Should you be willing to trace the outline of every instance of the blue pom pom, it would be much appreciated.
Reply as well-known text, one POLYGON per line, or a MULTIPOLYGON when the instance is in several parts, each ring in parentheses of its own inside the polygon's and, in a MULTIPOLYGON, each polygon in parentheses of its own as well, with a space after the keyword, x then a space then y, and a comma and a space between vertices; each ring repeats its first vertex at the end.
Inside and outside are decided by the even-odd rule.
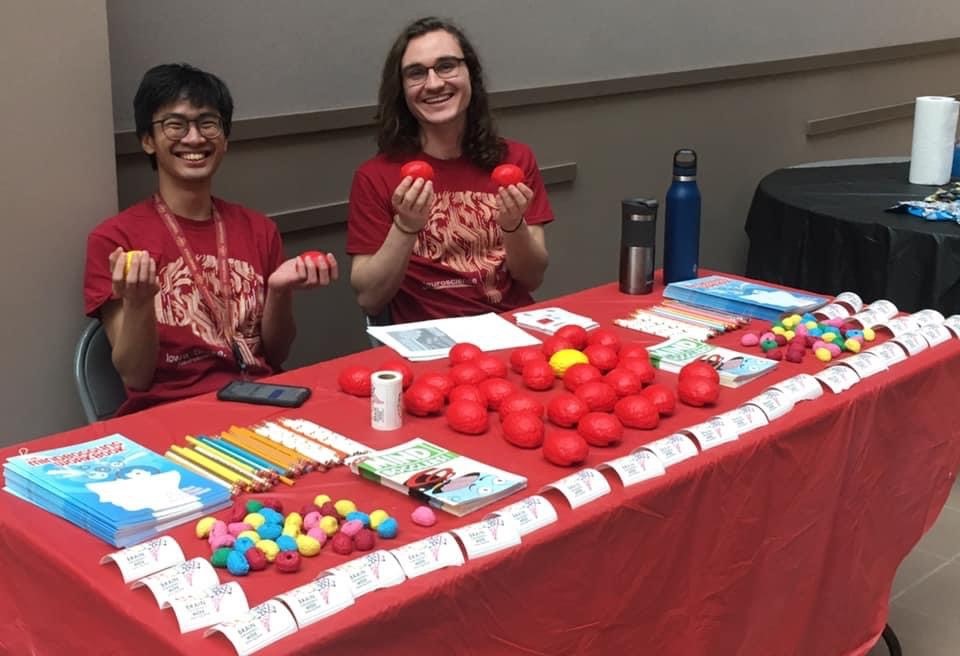
POLYGON ((258 528, 257 532, 262 539, 275 540, 281 535, 282 531, 281 525, 272 523, 265 523, 258 528))
POLYGON ((243 553, 234 549, 228 556, 227 561, 227 568, 229 572, 235 576, 244 576, 248 573, 250 568, 247 560, 243 553))
POLYGON ((810 329, 809 328, 808 335, 815 337, 821 337, 823 333, 823 332, 822 328, 818 327, 810 329))
POLYGON ((264 518, 266 523, 282 525, 284 520, 284 518, 282 514, 270 508, 264 507, 259 512, 264 518))
POLYGON ((281 551, 297 551, 298 549, 297 544, 295 539, 290 536, 286 535, 282 535, 277 538, 275 542, 281 551))
POLYGON ((357 520, 361 522, 363 526, 369 528, 370 524, 370 519, 368 514, 360 511, 353 511, 346 516, 347 521, 353 520, 357 520))
POLYGON ((398 533, 398 521, 394 518, 391 517, 384 520, 378 525, 377 532, 379 537, 385 539, 391 539, 396 537, 398 533))
POLYGON ((254 541, 248 537, 243 537, 237 539, 234 544, 233 548, 241 552, 241 553, 245 553, 248 549, 254 547, 255 545, 254 541))

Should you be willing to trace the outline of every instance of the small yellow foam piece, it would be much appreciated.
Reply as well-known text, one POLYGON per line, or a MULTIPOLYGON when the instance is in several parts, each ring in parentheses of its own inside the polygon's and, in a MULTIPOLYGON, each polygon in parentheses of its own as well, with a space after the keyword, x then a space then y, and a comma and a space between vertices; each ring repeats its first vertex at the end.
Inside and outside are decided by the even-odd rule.
POLYGON ((369 518, 370 528, 375 529, 384 521, 389 518, 389 514, 385 511, 381 509, 377 509, 370 513, 369 518))
POLYGON ((124 275, 125 276, 129 273, 132 263, 134 255, 141 251, 135 250, 126 251, 124 255, 125 256, 124 275))
POLYGON ((273 562, 280 550, 278 545, 274 541, 262 539, 255 543, 255 547, 264 554, 268 562, 273 562))
POLYGON ((821 340, 828 343, 831 343, 837 339, 837 335, 832 332, 826 332, 821 336, 821 340))
POLYGON ((339 522, 337 518, 328 515, 321 518, 318 525, 321 530, 329 536, 336 534, 339 529, 339 522))
POLYGON ((849 338, 844 343, 844 348, 849 351, 853 353, 859 353, 861 349, 860 343, 857 339, 849 338))
POLYGON ((815 321, 807 321, 805 325, 806 325, 807 329, 813 329, 818 327, 818 323, 815 321))
POLYGON ((793 339, 796 335, 795 331, 791 330, 786 330, 784 333, 784 337, 789 341, 793 339))
POLYGON ((197 538, 204 538, 208 537, 213 526, 217 520, 213 517, 208 516, 201 519, 197 522, 195 532, 197 538))
POLYGON ((331 497, 324 494, 320 494, 315 497, 313 502, 318 508, 324 506, 322 505, 331 501, 331 497))
POLYGON ((310 557, 315 556, 320 553, 322 545, 318 540, 308 535, 300 535, 296 537, 297 548, 300 554, 306 557, 310 557))
POLYGON ((823 362, 827 362, 831 361, 833 356, 829 350, 822 347, 815 350, 815 355, 819 360, 823 362))
POLYGON ((295 524, 302 527, 303 521, 303 517, 297 512, 290 512, 284 520, 284 525, 291 524, 295 524))
POLYGON ((255 531, 242 531, 237 537, 237 539, 245 537, 250 538, 255 543, 261 539, 261 536, 255 531))
POLYGON ((581 351, 574 349, 561 349, 553 354, 549 359, 549 363, 554 372, 557 377, 562 378, 569 367, 582 363, 589 363, 588 357, 581 351))
POLYGON ((864 328, 862 332, 863 332, 863 336, 866 341, 874 341, 876 337, 875 331, 871 328, 864 328))
POLYGON ((779 326, 775 326, 771 328, 771 332, 776 335, 785 335, 786 329, 783 327, 779 326))
POLYGON ((342 499, 337 501, 336 501, 334 505, 337 512, 340 516, 345 517, 350 513, 357 510, 356 505, 352 500, 342 499))
POLYGON ((294 524, 285 524, 282 530, 282 535, 286 535, 296 539, 301 533, 301 526, 294 524))
POLYGON ((265 517, 258 512, 256 512, 247 514, 242 521, 255 529, 256 529, 263 525, 266 521, 265 517))

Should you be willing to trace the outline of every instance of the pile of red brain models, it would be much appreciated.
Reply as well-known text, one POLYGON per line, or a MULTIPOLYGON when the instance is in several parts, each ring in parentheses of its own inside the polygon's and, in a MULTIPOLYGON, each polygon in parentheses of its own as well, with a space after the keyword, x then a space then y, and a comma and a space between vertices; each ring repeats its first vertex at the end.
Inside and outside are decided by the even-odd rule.
POLYGON ((498 416, 501 436, 510 444, 525 449, 541 448, 545 459, 558 466, 573 466, 584 462, 591 447, 613 446, 621 441, 625 427, 644 430, 657 429, 660 417, 674 414, 678 401, 696 407, 715 404, 720 394, 719 375, 711 365, 702 361, 689 364, 680 371, 675 388, 655 382, 655 371, 645 347, 636 343, 622 343, 614 331, 602 328, 588 332, 579 326, 562 327, 539 347, 524 347, 509 352, 509 365, 499 356, 484 352, 471 343, 457 343, 449 352, 449 367, 416 375, 403 359, 387 360, 376 369, 354 366, 341 370, 338 380, 342 392, 358 396, 370 396, 370 375, 377 370, 394 370, 403 376, 403 404, 407 413, 420 417, 443 416, 451 430, 470 435, 484 434, 490 429, 492 412, 498 416), (511 370, 520 377, 519 383, 509 380, 511 370))

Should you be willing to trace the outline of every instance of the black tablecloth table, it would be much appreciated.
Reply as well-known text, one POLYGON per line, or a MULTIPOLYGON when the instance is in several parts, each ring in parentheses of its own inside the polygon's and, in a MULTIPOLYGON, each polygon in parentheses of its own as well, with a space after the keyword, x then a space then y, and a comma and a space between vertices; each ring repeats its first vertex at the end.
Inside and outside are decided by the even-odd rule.
POLYGON ((745 225, 750 242, 746 274, 750 277, 828 294, 846 290, 857 292, 867 302, 886 297, 907 312, 933 307, 946 315, 960 312, 960 224, 944 221, 931 222, 911 215, 883 211, 900 200, 921 200, 937 188, 907 183, 909 162, 864 165, 782 169, 768 175, 759 183, 745 225))

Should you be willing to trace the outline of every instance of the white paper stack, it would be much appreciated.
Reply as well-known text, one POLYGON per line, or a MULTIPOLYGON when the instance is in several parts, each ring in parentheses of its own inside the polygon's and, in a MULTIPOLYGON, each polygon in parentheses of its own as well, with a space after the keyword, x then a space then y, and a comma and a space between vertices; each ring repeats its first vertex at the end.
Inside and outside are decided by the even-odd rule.
POLYGON ((909 180, 910 184, 933 185, 942 185, 949 181, 957 132, 958 116, 960 112, 960 102, 951 97, 925 96, 916 99, 909 180))
POLYGON ((558 307, 551 307, 513 313, 518 326, 525 328, 535 330, 552 335, 560 328, 567 325, 576 325, 588 330, 596 328, 599 324, 589 317, 573 313, 558 307))

